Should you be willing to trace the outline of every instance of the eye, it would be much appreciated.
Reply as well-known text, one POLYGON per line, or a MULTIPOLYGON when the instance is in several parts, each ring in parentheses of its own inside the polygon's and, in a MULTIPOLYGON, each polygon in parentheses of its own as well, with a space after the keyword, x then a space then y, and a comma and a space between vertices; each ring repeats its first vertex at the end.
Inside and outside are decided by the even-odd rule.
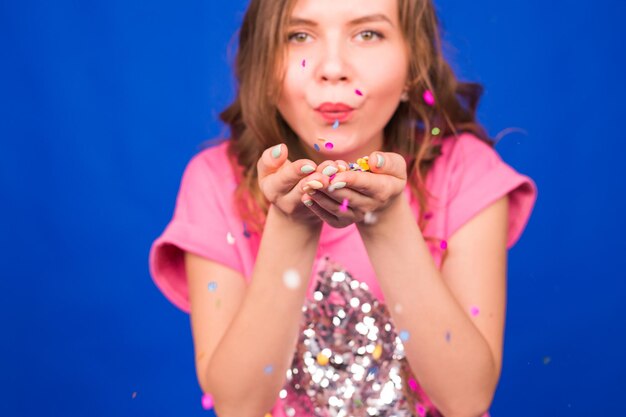
POLYGON ((294 41, 297 43, 304 43, 307 39, 309 36, 307 33, 303 32, 293 32, 288 35, 288 41, 294 41))
POLYGON ((381 33, 374 31, 370 30, 366 30, 361 32, 356 36, 361 36, 363 40, 368 41, 372 40, 375 36, 379 39, 383 39, 384 37, 381 33))

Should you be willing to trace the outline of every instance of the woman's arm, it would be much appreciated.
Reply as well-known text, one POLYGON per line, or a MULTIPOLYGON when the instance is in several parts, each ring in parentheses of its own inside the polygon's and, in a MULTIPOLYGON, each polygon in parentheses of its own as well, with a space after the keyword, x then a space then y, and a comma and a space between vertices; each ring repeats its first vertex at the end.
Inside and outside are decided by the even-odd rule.
POLYGON ((261 417, 272 408, 285 381, 286 371, 292 362, 302 315, 302 308, 321 232, 321 224, 307 225, 293 221, 272 205, 269 210, 251 282, 247 288, 237 312, 214 351, 204 370, 206 385, 213 397, 216 413, 221 417, 261 417), (294 289, 288 288, 283 282, 283 273, 290 268, 296 269, 302 278, 300 287, 294 289))
POLYGON ((379 281, 385 300, 398 331, 408 331, 409 338, 405 343, 407 359, 413 372, 436 407, 447 417, 479 416, 489 408, 498 382, 501 364, 506 294, 506 244, 508 217, 508 198, 504 197, 480 213, 455 233, 448 241, 448 251, 440 272, 436 267, 426 243, 403 193, 379 216, 376 224, 357 224, 379 281), (470 312, 472 306, 479 307, 479 314, 474 318, 470 312))

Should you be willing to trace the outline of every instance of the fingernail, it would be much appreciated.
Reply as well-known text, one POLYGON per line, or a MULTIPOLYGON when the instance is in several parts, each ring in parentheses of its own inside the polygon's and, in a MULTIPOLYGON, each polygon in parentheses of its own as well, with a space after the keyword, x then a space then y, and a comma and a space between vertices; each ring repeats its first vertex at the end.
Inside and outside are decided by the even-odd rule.
POLYGON ((313 166, 309 165, 305 165, 301 167, 301 172, 308 174, 316 170, 315 169, 313 166))
POLYGON ((281 145, 279 144, 274 147, 271 152, 273 158, 275 158, 275 159, 279 157, 281 153, 281 145))
POLYGON ((382 154, 377 154, 377 168, 381 168, 383 165, 385 160, 382 154))
POLYGON ((323 174, 327 176, 330 176, 338 172, 338 169, 335 167, 331 165, 328 165, 322 172, 323 174))
POLYGON ((305 184, 316 190, 319 189, 323 188, 323 184, 320 182, 316 180, 313 180, 308 182, 305 184))
POLYGON ((338 164, 339 168, 340 173, 341 172, 343 172, 347 171, 348 168, 344 165, 342 164, 338 164))
POLYGON ((305 206, 309 207, 313 205, 313 200, 305 200, 304 202, 305 206))
POLYGON ((302 190, 303 192, 307 192, 312 189, 311 188, 311 187, 307 185, 303 187, 302 190))
POLYGON ((334 191, 334 190, 343 188, 346 186, 346 182, 340 181, 329 186, 329 191, 334 191))

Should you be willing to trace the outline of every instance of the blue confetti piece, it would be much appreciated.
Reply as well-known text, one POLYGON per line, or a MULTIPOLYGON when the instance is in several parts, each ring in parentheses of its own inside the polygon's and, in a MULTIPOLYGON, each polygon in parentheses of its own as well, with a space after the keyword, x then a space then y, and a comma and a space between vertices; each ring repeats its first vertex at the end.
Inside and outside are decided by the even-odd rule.
POLYGON ((374 366, 370 368, 368 372, 368 375, 376 375, 378 371, 378 367, 376 366, 374 366))
POLYGON ((314 147, 316 151, 320 151, 320 148, 318 144, 314 144, 314 147))
POLYGON ((446 334, 446 341, 449 342, 451 337, 451 335, 449 331, 447 331, 446 334))
POLYGON ((251 234, 250 233, 247 229, 247 227, 246 222, 243 222, 243 233, 244 237, 249 238, 250 238, 251 234))
POLYGON ((264 372, 267 374, 268 374, 272 373, 273 369, 273 366, 272 365, 268 365, 264 368, 264 372))
POLYGON ((208 286, 209 291, 214 292, 216 291, 217 287, 217 283, 214 281, 213 281, 209 283, 208 286))
POLYGON ((335 121, 332 127, 333 129, 337 129, 339 126, 339 120, 335 120, 335 121))
POLYGON ((399 335, 400 339, 404 342, 408 341, 408 340, 410 336, 408 331, 404 330, 402 331, 401 331, 399 335))

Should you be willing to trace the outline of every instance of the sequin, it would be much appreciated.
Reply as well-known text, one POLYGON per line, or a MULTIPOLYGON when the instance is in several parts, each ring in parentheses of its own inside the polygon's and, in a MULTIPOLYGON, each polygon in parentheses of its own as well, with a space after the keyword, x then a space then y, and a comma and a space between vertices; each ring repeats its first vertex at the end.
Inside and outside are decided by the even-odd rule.
POLYGON ((286 373, 285 394, 281 390, 282 408, 285 413, 292 408, 296 416, 305 415, 331 417, 364 417, 373 416, 418 417, 419 406, 431 417, 442 417, 420 390, 410 388, 410 381, 415 379, 406 360, 404 347, 395 330, 386 306, 371 293, 367 284, 356 280, 337 263, 327 260, 319 269, 312 284, 313 299, 306 299, 302 309, 301 327, 292 364, 286 373))

